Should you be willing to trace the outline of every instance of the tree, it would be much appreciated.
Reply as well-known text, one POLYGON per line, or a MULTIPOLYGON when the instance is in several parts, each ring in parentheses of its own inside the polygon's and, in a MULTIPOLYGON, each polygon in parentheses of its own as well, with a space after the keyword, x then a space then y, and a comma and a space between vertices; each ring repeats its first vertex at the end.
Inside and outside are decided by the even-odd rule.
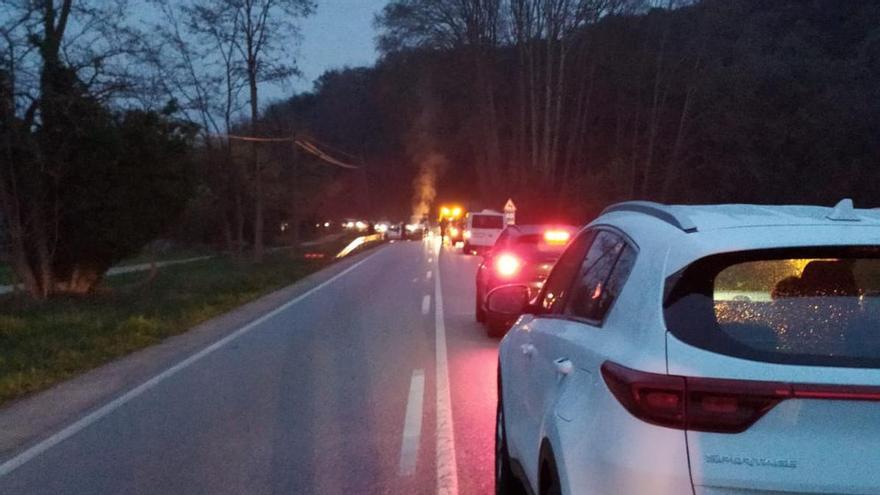
POLYGON ((298 40, 298 20, 313 13, 316 5, 310 0, 187 0, 182 2, 157 1, 169 21, 164 37, 176 53, 177 63, 175 80, 182 81, 171 88, 171 94, 183 97, 200 118, 206 133, 205 142, 210 149, 216 141, 221 147, 220 169, 227 172, 230 195, 233 199, 233 217, 237 253, 243 250, 245 183, 250 179, 253 202, 253 257, 258 261, 263 257, 264 245, 265 179, 257 142, 249 142, 248 172, 237 164, 231 142, 227 139, 212 139, 211 134, 229 135, 234 127, 246 134, 257 136, 261 133, 259 90, 261 84, 278 82, 299 74, 294 57, 289 53, 298 40), (249 108, 248 125, 243 129, 234 122, 243 106, 249 108), (240 92, 246 90, 246 105, 241 105, 240 92), (178 24, 184 24, 187 32, 182 34, 178 24))
MULTIPOLYGON (((246 174, 242 164, 234 159, 230 139, 223 137, 232 133, 235 118, 244 107, 240 94, 247 84, 244 68, 237 56, 235 40, 224 31, 218 16, 225 16, 224 12, 210 9, 207 4, 199 3, 195 4, 155 0, 163 20, 153 28, 160 34, 151 53, 151 60, 163 84, 165 94, 181 103, 183 113, 201 125, 200 141, 204 144, 200 160, 205 184, 201 205, 208 203, 211 214, 206 220, 219 220, 228 251, 242 258, 245 242, 245 224, 246 174)), ((238 22, 234 14, 230 22, 238 22)))
MULTIPOLYGON (((217 19, 230 28, 227 32, 234 44, 240 58, 244 63, 249 93, 250 115, 250 130, 252 135, 258 135, 259 104, 258 91, 260 83, 284 80, 299 73, 294 59, 286 52, 297 32, 296 20, 312 13, 315 7, 311 0, 214 0, 214 4, 224 9, 225 13, 217 19)), ((262 260, 264 246, 264 218, 263 171, 258 159, 257 145, 254 141, 251 145, 251 163, 254 176, 254 261, 262 260)))
POLYGON ((390 3, 378 20, 383 57, 376 71, 397 94, 385 90, 389 118, 398 136, 406 136, 424 120, 418 108, 433 107, 430 137, 438 153, 449 158, 449 170, 438 190, 451 189, 481 205, 497 203, 492 195, 513 190, 522 211, 537 210, 554 219, 563 214, 583 222, 609 202, 637 198, 676 201, 834 202, 847 194, 871 206, 876 200, 878 177, 875 167, 867 166, 878 154, 877 72, 880 68, 876 24, 880 19, 880 6, 867 0, 842 3, 826 0, 820 2, 727 0, 680 1, 658 0, 507 0, 501 4, 501 36, 487 59, 496 111, 495 130, 501 151, 500 180, 487 194, 490 173, 481 156, 491 147, 482 126, 489 121, 486 95, 479 90, 466 21, 465 1, 401 0, 390 3), (421 87, 418 70, 431 80, 431 99, 422 103, 410 87, 421 87))
POLYGON ((59 292, 86 292, 92 289, 111 264, 131 254, 160 231, 164 223, 175 215, 188 194, 188 155, 192 128, 154 112, 110 111, 107 103, 114 98, 124 98, 137 83, 117 60, 135 55, 138 48, 135 33, 120 23, 110 4, 65 1, 3 2, 14 21, 3 27, 6 56, 0 92, 0 129, 3 161, 0 165, 0 209, 9 229, 13 270, 30 294, 41 299, 59 292), (156 207, 149 196, 165 202, 156 207), (72 25, 78 28, 70 35, 72 25))
POLYGON ((474 110, 467 116, 477 131, 471 133, 471 145, 477 159, 473 163, 484 196, 495 196, 501 173, 501 152, 496 103, 495 56, 497 52, 501 22, 501 0, 461 0, 450 2, 439 0, 396 0, 389 3, 375 19, 375 24, 382 30, 376 44, 384 53, 415 48, 435 50, 458 50, 465 56, 471 71, 461 74, 471 96, 470 103, 474 110))

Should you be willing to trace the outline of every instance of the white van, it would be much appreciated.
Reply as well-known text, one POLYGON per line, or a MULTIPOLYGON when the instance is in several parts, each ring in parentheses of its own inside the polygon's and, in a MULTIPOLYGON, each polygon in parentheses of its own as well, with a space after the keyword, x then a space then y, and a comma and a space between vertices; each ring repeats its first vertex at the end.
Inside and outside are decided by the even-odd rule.
POLYGON ((463 251, 467 253, 470 252, 477 252, 489 249, 494 245, 499 235, 505 227, 504 216, 502 213, 491 210, 482 210, 484 211, 468 213, 466 217, 464 236, 464 242, 463 251))

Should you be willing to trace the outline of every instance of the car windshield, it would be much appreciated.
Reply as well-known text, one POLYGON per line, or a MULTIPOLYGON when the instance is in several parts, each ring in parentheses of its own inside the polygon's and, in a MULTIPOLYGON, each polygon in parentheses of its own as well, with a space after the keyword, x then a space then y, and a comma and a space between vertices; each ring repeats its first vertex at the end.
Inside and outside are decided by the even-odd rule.
POLYGON ((824 252, 762 257, 727 255, 700 260, 672 278, 665 314, 669 331, 687 342, 714 351, 741 357, 776 362, 837 366, 880 367, 880 260, 876 256, 880 251, 871 251, 865 254, 824 252))

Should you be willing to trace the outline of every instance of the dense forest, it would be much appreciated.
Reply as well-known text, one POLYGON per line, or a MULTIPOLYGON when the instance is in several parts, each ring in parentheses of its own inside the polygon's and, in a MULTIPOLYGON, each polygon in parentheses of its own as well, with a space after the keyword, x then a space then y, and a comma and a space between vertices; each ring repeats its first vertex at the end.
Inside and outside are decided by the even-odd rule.
POLYGON ((631 199, 683 202, 832 203, 851 196, 858 206, 875 207, 880 179, 880 3, 863 0, 391 0, 375 18, 380 57, 375 66, 328 71, 316 81, 313 91, 267 102, 261 88, 299 75, 294 54, 299 21, 317 8, 312 0, 154 0, 131 11, 104 0, 37 2, 0 0, 0 227, 0 253, 32 296, 92 291, 106 269, 160 237, 216 246, 241 258, 261 259, 265 245, 296 244, 303 225, 347 217, 399 220, 428 213, 441 201, 455 201, 470 209, 500 208, 508 197, 517 201, 521 221, 548 219, 585 223, 610 202, 631 199))
POLYGON ((524 215, 584 221, 610 202, 635 198, 674 202, 832 203, 848 195, 860 206, 877 206, 880 147, 880 4, 869 0, 705 0, 684 5, 608 0, 547 2, 540 0, 485 1, 395 0, 376 19, 382 58, 374 68, 357 68, 326 73, 312 92, 269 107, 270 116, 297 124, 332 145, 364 156, 368 187, 359 187, 359 207, 368 204, 373 213, 398 216, 431 195, 435 177, 438 199, 462 201, 472 208, 499 207, 507 197, 515 197, 524 215))

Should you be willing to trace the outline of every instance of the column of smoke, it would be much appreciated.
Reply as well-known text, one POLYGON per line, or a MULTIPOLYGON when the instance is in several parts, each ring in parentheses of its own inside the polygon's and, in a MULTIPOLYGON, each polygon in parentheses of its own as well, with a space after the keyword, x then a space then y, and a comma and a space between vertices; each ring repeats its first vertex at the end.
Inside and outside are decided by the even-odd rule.
POLYGON ((426 153, 417 159, 419 170, 413 182, 414 187, 412 216, 414 221, 418 221, 426 216, 430 217, 431 208, 436 197, 436 183, 439 175, 446 165, 446 159, 440 154, 432 151, 426 153))
POLYGON ((413 182, 412 221, 417 222, 426 216, 430 218, 432 206, 437 194, 436 187, 437 181, 444 171, 447 165, 447 160, 435 147, 433 137, 433 116, 434 102, 428 91, 424 91, 424 86, 421 95, 422 111, 410 131, 407 150, 411 160, 419 169, 413 182))

